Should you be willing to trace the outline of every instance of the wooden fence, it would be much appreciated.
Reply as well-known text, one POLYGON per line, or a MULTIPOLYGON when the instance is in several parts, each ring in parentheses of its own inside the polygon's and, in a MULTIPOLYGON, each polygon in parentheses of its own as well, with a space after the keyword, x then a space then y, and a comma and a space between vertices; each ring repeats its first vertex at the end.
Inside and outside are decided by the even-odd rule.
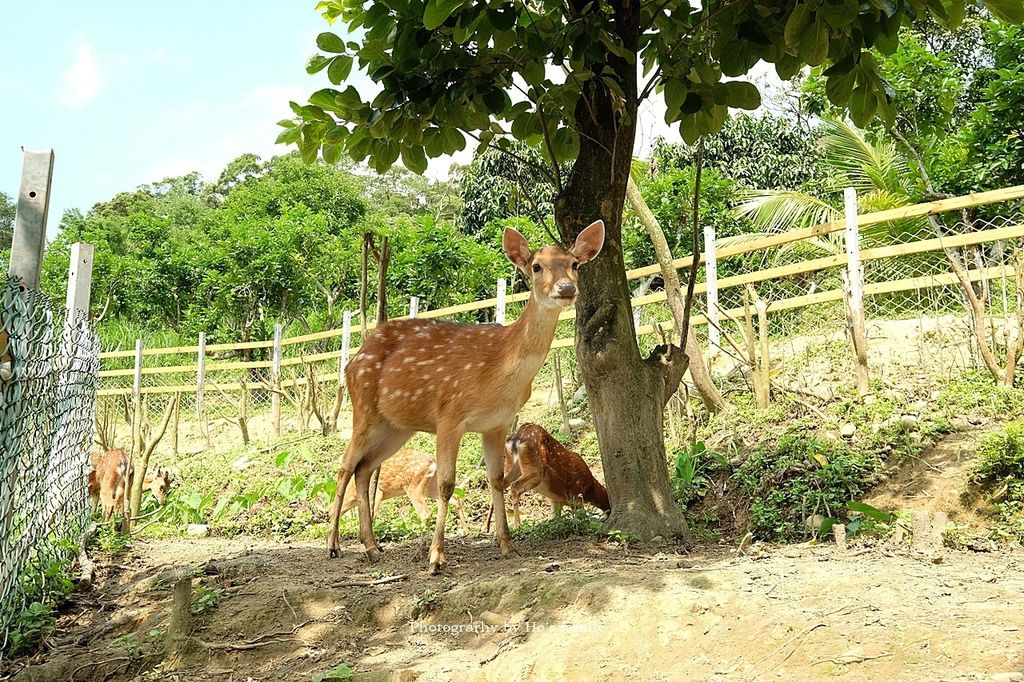
MULTIPOLYGON (((730 239, 716 243, 714 228, 704 230, 707 246, 699 264, 705 264, 705 281, 697 284, 697 292, 707 303, 704 313, 694 315, 694 325, 711 325, 710 342, 717 345, 720 319, 742 317, 743 308, 720 308, 717 301, 724 290, 791 278, 834 268, 842 268, 845 286, 773 300, 771 313, 802 308, 832 301, 844 301, 853 312, 853 327, 857 327, 857 307, 863 324, 863 297, 914 291, 959 283, 953 272, 864 284, 863 264, 963 247, 1024 238, 1024 225, 1013 223, 999 227, 870 248, 861 250, 861 228, 1024 199, 1024 185, 859 215, 856 211, 856 196, 847 196, 845 219, 756 238, 730 239), (824 237, 845 230, 844 252, 720 278, 716 275, 724 260, 758 252, 766 252, 799 242, 824 237)), ((238 343, 206 344, 202 334, 196 345, 162 348, 144 348, 140 339, 134 349, 101 353, 100 396, 195 393, 197 411, 202 412, 204 393, 212 388, 219 392, 267 389, 268 383, 287 388, 305 384, 307 377, 283 378, 283 370, 316 363, 336 363, 336 370, 314 373, 316 382, 344 382, 344 366, 358 347, 352 343, 359 330, 352 326, 353 314, 346 311, 342 328, 284 338, 279 325, 273 340, 238 343), (245 350, 266 349, 271 359, 239 361, 216 361, 208 355, 245 350), (213 381, 220 372, 255 369, 269 374, 269 381, 213 381), (284 357, 291 347, 340 338, 339 349, 284 357), (184 374, 195 375, 195 381, 144 387, 143 378, 184 374), (188 362, 164 366, 144 366, 147 358, 172 355, 191 356, 188 362), (135 358, 132 368, 103 369, 101 364, 119 360, 124 365, 127 358, 135 358), (130 378, 131 386, 110 386, 130 378)), ((505 322, 508 305, 527 301, 529 292, 506 295, 507 282, 498 279, 496 297, 434 310, 420 311, 418 299, 410 301, 410 317, 438 318, 493 308, 496 321, 505 322)), ((632 298, 633 309, 665 303, 664 290, 632 298)), ((627 271, 627 279, 633 281, 661 273, 656 264, 627 271)), ((969 270, 968 277, 975 281, 994 275, 994 269, 981 267, 969 270)), ((662 325, 650 324, 636 326, 637 337, 655 333, 662 325)), ((551 349, 570 347, 575 341, 571 337, 554 339, 551 349)), ((693 259, 687 257, 674 260, 676 269, 689 268, 693 259)), ((564 310, 559 320, 568 321, 575 319, 575 309, 564 310)), ((1003 267, 999 272, 1004 276, 1014 270, 1003 267)), ((365 330, 372 331, 374 324, 368 323, 365 330)))

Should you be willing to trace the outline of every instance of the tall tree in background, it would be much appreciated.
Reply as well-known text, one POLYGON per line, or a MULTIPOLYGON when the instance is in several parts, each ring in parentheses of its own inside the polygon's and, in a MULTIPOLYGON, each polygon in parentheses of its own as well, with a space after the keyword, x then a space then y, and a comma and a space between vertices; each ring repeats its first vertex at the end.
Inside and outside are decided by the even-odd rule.
POLYGON ((12 243, 16 206, 12 200, 7 194, 0 192, 0 252, 10 249, 12 243))
MULTIPOLYGON (((894 115, 871 48, 889 52, 897 48, 899 27, 911 18, 933 13, 945 24, 956 24, 964 14, 964 0, 811 0, 710 0, 695 11, 688 0, 552 0, 473 2, 466 0, 322 0, 318 6, 330 21, 340 18, 358 41, 323 32, 306 70, 322 71, 337 85, 348 79, 355 63, 382 89, 367 102, 354 86, 316 91, 306 105, 291 104, 300 121, 285 121, 281 141, 297 143, 304 158, 311 161, 321 152, 330 163, 345 155, 384 171, 400 159, 411 171, 424 172, 428 158, 463 150, 467 136, 509 150, 510 136, 540 147, 551 167, 533 166, 556 187, 555 218, 563 242, 570 243, 594 218, 604 218, 607 230, 605 248, 581 280, 577 316, 577 352, 588 389, 613 508, 609 526, 647 537, 682 534, 686 526, 670 492, 662 432, 663 406, 676 389, 687 364, 683 353, 641 355, 636 342, 621 245, 622 208, 632 159, 639 103, 656 91, 665 94, 667 122, 677 122, 687 142, 721 129, 730 107, 757 109, 761 97, 754 84, 722 78, 742 76, 761 60, 774 63, 780 76, 790 78, 804 65, 828 64, 830 92, 849 107, 856 122, 865 123, 877 114, 894 115), (570 172, 563 174, 558 163, 575 160, 570 172)), ((1010 18, 1024 21, 1020 0, 987 0, 989 8, 1010 18)))

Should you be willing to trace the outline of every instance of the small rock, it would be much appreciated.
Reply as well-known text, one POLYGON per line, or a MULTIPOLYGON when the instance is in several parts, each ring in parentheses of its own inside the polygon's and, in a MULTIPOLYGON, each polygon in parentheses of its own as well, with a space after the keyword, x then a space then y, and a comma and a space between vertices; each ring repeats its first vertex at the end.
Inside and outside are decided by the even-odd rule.
POLYGON ((933 390, 930 395, 930 400, 934 401, 938 400, 941 397, 942 393, 940 390, 933 390))
POLYGON ((248 455, 242 455, 235 460, 234 460, 231 465, 234 470, 240 471, 248 468, 249 464, 249 460, 248 455))
POLYGON ((912 403, 910 407, 918 414, 922 414, 923 412, 927 411, 928 407, 927 401, 919 400, 912 403))
POLYGON ((586 424, 585 420, 577 418, 572 419, 568 419, 568 423, 571 430, 576 431, 586 428, 586 424))
POLYGON ((994 682, 1024 682, 1024 672, 1003 672, 991 675, 990 679, 994 682))
POLYGON ((900 417, 900 423, 902 427, 906 430, 910 431, 916 429, 918 425, 918 417, 914 415, 909 414, 905 414, 900 417))
POLYGON ((850 423, 846 423, 841 426, 840 432, 840 436, 847 440, 851 440, 854 436, 856 432, 856 428, 854 424, 850 423))
POLYGON ((204 524, 188 524, 186 531, 187 534, 194 537, 205 537, 210 536, 211 530, 209 526, 204 524))
POLYGON ((561 568, 560 564, 556 562, 552 562, 546 566, 544 570, 549 573, 557 571, 561 568))
POLYGON ((819 530, 823 523, 825 522, 826 518, 819 514, 814 514, 814 515, 807 517, 804 522, 805 526, 813 530, 819 530))
POLYGON ((686 559, 679 559, 674 563, 674 567, 677 568, 687 569, 695 567, 696 562, 686 559))
POLYGON ((573 402, 577 402, 584 398, 587 394, 587 390, 585 385, 581 385, 576 391, 573 396, 572 399, 573 402))
POLYGON ((863 396, 863 404, 867 406, 874 404, 876 402, 876 398, 871 394, 863 396))

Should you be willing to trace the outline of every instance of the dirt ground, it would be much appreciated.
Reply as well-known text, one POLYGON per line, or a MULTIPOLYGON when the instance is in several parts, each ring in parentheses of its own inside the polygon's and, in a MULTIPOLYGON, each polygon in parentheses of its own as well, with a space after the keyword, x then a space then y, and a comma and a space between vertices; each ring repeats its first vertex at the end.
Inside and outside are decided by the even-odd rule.
POLYGON ((53 648, 14 676, 14 680, 310 680, 344 662, 353 668, 357 680, 465 679, 470 680, 582 679, 707 680, 813 679, 902 680, 987 680, 998 674, 1024 671, 1024 552, 978 553, 942 549, 925 554, 891 542, 854 546, 841 553, 832 545, 748 548, 744 555, 725 547, 705 547, 688 554, 677 548, 634 548, 592 539, 519 543, 520 557, 501 560, 488 537, 470 536, 449 541, 449 570, 438 578, 425 574, 426 541, 389 546, 382 562, 370 566, 352 542, 340 559, 328 560, 320 543, 275 544, 253 539, 205 539, 138 542, 118 564, 104 564, 96 591, 77 597, 49 641, 53 648), (178 569, 194 575, 193 601, 212 588, 219 601, 196 617, 185 653, 176 660, 164 658, 162 643, 178 569), (402 578, 374 585, 355 585, 395 576, 402 578))

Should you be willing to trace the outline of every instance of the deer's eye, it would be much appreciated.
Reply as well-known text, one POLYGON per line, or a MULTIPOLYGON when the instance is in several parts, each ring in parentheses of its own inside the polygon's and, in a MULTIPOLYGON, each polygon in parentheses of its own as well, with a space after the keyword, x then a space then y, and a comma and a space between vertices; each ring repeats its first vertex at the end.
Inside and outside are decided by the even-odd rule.
POLYGON ((542 266, 538 263, 534 263, 532 267, 532 272, 537 273, 541 272, 542 268, 542 266))
POLYGON ((579 263, 578 261, 574 261, 571 266, 571 267, 573 271, 577 271, 579 267, 579 263))

